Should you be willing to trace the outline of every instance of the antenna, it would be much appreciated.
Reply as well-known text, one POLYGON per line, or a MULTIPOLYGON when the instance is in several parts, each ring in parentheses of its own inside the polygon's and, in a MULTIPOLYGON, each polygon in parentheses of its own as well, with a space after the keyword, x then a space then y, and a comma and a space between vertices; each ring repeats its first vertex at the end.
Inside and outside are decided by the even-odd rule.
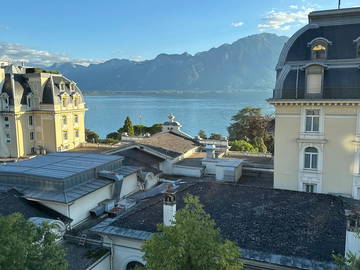
POLYGON ((342 8, 341 7, 341 0, 338 0, 338 9, 342 8))

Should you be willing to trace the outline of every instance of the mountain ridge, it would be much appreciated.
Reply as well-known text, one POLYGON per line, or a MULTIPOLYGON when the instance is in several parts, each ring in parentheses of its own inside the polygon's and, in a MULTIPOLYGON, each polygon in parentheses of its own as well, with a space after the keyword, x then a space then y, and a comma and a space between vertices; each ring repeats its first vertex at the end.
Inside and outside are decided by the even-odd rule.
POLYGON ((192 55, 186 52, 179 54, 171 54, 161 53, 153 59, 138 62, 133 60, 113 58, 98 64, 91 64, 87 67, 69 62, 53 65, 48 68, 57 70, 78 83, 79 87, 85 91, 113 91, 136 90, 140 91, 155 90, 232 90, 272 88, 275 82, 275 66, 282 48, 288 37, 267 33, 262 33, 241 38, 230 44, 226 43, 203 52, 199 52, 192 55))

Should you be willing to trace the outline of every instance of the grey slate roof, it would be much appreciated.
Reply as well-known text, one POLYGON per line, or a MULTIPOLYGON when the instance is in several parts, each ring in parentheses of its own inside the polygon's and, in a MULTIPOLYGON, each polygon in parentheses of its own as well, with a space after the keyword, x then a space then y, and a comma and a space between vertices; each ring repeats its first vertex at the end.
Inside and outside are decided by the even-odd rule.
POLYGON ((92 245, 81 246, 77 244, 66 241, 62 243, 65 250, 65 258, 68 262, 68 270, 85 270, 100 259, 107 254, 109 255, 110 251, 104 247, 90 246, 92 245))
POLYGON ((34 201, 30 201, 23 198, 23 194, 20 193, 15 190, 11 190, 7 191, 0 191, 0 214, 5 216, 10 215, 14 213, 19 213, 23 215, 27 219, 31 217, 38 217, 52 219, 58 219, 62 221, 66 224, 70 223, 71 219, 41 204, 34 201))
MULTIPOLYGON (((294 266, 295 260, 297 265, 311 261, 329 263, 333 263, 332 254, 336 253, 344 254, 345 244, 346 219, 342 200, 334 196, 321 194, 314 194, 292 191, 261 188, 232 184, 223 184, 211 182, 203 182, 190 185, 184 189, 177 192, 177 209, 181 209, 184 205, 183 200, 184 196, 189 193, 200 197, 200 201, 204 204, 206 210, 215 221, 223 237, 237 243, 241 249, 246 250, 248 254, 262 254, 262 258, 252 258, 257 260, 280 258, 286 264, 294 266)), ((145 200, 134 210, 125 216, 110 223, 110 227, 115 227, 139 231, 156 232, 156 224, 162 223, 162 194, 151 199, 145 200)))
POLYGON ((9 101, 10 105, 14 105, 14 99, 17 98, 20 100, 20 104, 27 104, 27 95, 32 92, 27 80, 23 75, 19 74, 14 74, 14 85, 15 89, 12 89, 11 75, 9 74, 5 74, 5 81, 1 92, 6 92, 9 96, 9 101))

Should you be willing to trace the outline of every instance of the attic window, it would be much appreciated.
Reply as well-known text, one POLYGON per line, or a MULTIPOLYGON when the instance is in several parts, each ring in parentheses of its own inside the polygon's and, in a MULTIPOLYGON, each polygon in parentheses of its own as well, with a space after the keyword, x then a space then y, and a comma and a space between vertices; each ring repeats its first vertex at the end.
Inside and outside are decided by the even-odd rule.
POLYGON ((75 90, 75 85, 76 84, 72 83, 70 85, 70 89, 73 93, 75 90))
POLYGON ((359 37, 353 41, 356 46, 356 57, 359 58, 360 58, 360 37, 359 37))
POLYGON ((65 85, 62 81, 59 85, 60 92, 61 91, 65 91, 65 85))
POLYGON ((311 48, 311 58, 314 59, 325 59, 327 58, 327 54, 328 46, 332 44, 330 41, 324 38, 317 38, 308 43, 308 44, 311 48))

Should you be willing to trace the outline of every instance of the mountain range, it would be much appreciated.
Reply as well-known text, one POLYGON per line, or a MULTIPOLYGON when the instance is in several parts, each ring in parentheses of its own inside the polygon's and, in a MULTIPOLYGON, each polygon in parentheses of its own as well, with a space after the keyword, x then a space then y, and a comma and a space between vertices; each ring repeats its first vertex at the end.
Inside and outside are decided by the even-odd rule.
POLYGON ((242 38, 230 44, 224 44, 218 47, 191 55, 187 53, 179 54, 160 54, 156 58, 139 62, 125 59, 112 59, 100 64, 90 64, 88 67, 71 63, 55 64, 48 68, 56 70, 75 81, 82 90, 87 91, 124 91, 139 90, 143 91, 150 90, 212 90, 270 89, 274 87, 275 79, 275 66, 282 48, 288 38, 284 36, 278 36, 274 34, 264 33, 242 38))

